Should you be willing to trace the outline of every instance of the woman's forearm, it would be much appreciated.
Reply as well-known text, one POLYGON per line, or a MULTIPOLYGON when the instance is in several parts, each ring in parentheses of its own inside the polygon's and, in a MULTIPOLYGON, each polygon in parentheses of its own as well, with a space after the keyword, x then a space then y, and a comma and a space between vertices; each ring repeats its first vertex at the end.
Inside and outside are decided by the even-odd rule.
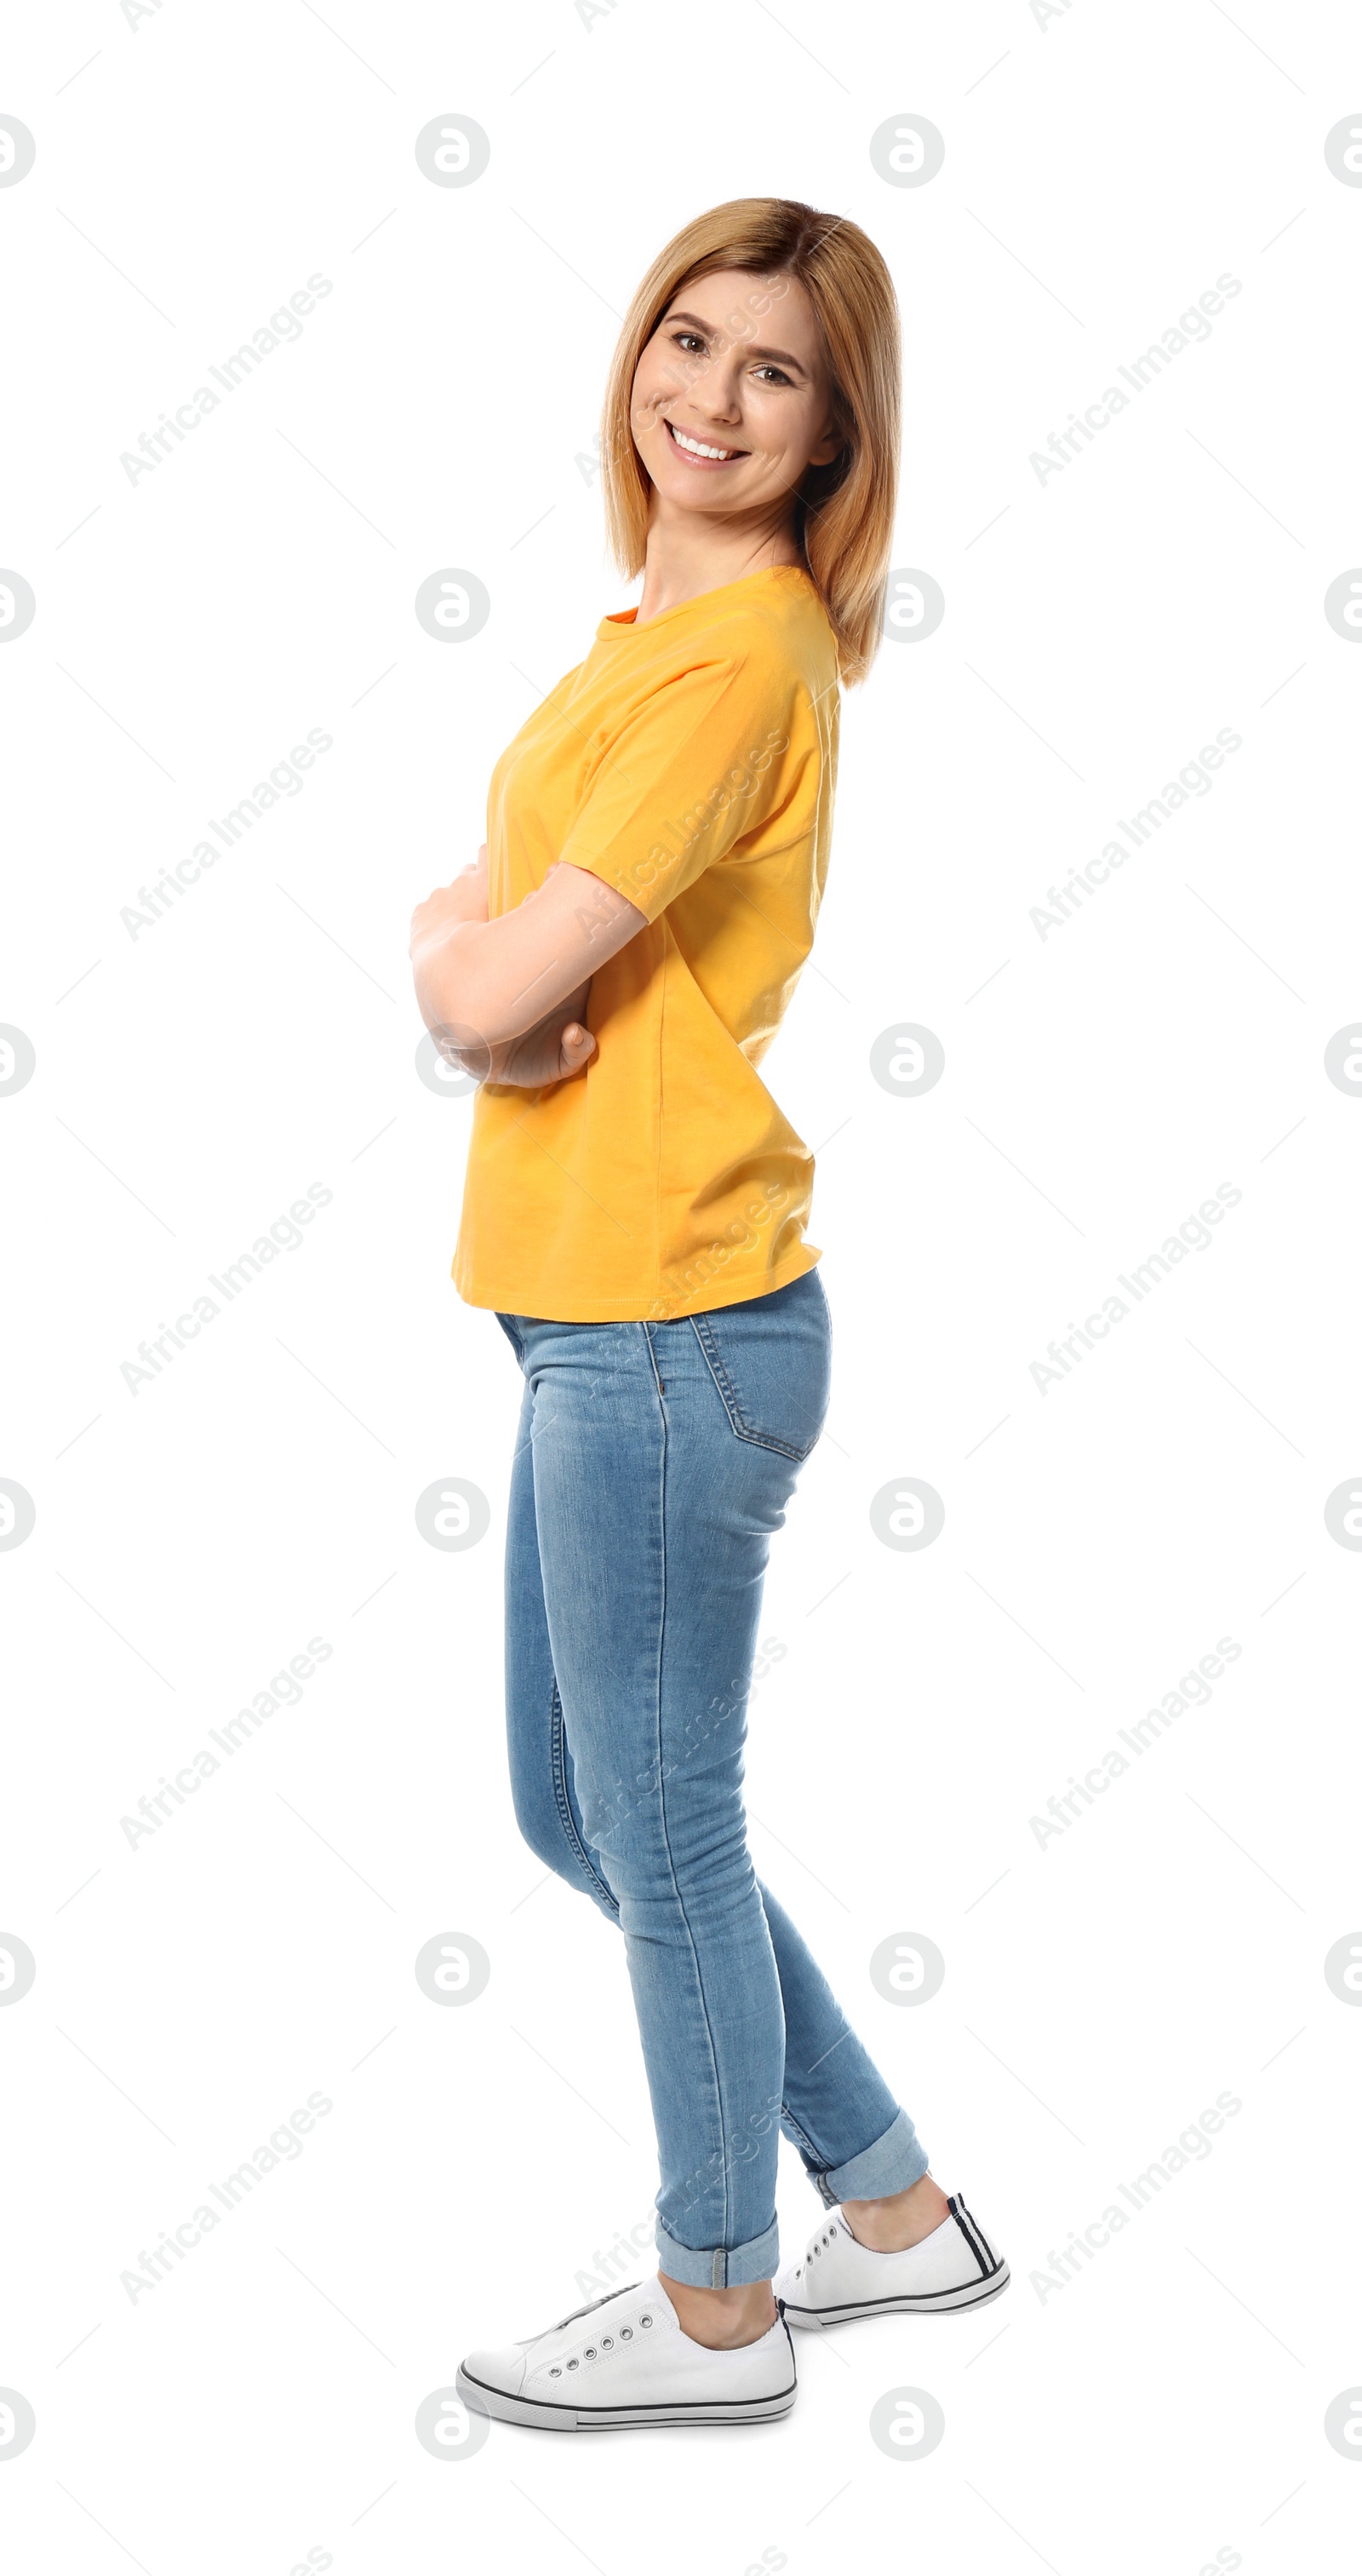
POLYGON ((526 1036, 588 983, 593 973, 645 927, 645 915, 591 872, 560 863, 521 905, 493 920, 467 918, 465 906, 450 903, 447 892, 433 897, 416 913, 411 953, 418 1004, 428 1028, 446 1030, 455 1042, 495 1048, 526 1036))

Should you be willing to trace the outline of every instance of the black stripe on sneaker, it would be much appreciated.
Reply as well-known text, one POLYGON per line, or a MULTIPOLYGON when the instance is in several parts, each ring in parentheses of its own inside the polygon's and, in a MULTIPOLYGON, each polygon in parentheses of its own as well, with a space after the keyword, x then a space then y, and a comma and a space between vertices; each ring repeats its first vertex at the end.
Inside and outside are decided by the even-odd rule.
POLYGON ((978 2264, 981 2275, 986 2277, 993 2267, 986 2259, 979 2242, 963 2212, 963 2204, 956 2195, 948 2197, 948 2207, 978 2264))
POLYGON ((996 2268, 999 2259, 973 2213, 969 2211, 961 2195, 960 2200, 961 2208, 973 2229, 989 2260, 990 2268, 996 2268))

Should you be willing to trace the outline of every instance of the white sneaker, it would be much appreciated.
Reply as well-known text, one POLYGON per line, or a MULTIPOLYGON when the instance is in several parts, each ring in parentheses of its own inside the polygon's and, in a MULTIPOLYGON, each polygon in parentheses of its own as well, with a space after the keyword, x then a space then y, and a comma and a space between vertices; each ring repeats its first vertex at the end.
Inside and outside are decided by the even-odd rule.
POLYGON ((817 2328, 862 2316, 895 2312, 923 2313, 970 2308, 995 2299, 1009 2283, 1010 2271, 958 2194, 949 2196, 949 2216, 929 2235, 904 2252, 876 2252, 855 2240, 842 2214, 831 2216, 811 2240, 801 2261, 778 2276, 773 2287, 787 2321, 794 2327, 817 2328))
POLYGON ((457 2369, 457 2390, 469 2409, 501 2420, 563 2431, 651 2425, 746 2423, 780 2417, 792 2408, 797 2390, 793 2346, 782 2318, 752 2344, 729 2350, 712 2350, 687 2336, 657 2274, 586 2305, 538 2336, 500 2348, 472 2352, 457 2369))

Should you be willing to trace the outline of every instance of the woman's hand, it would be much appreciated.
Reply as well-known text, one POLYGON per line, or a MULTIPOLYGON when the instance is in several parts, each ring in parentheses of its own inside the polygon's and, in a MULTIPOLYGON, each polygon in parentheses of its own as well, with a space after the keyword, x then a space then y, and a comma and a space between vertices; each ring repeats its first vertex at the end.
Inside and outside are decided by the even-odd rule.
POLYGON ((409 952, 414 964, 439 947, 448 931, 465 922, 486 922, 488 918, 487 844, 482 844, 476 860, 463 869, 448 886, 437 888, 412 914, 409 952))
POLYGON ((584 1070, 598 1054, 597 1042, 583 1021, 591 987, 589 979, 526 1034, 489 1049, 491 1064, 483 1080, 534 1090, 567 1079, 584 1070))
POLYGON ((583 1023, 591 984, 589 979, 529 1031, 496 1044, 489 1044, 472 1028, 444 1022, 433 1027, 434 1042, 445 1061, 480 1081, 535 1091, 584 1071, 598 1053, 597 1041, 583 1023))

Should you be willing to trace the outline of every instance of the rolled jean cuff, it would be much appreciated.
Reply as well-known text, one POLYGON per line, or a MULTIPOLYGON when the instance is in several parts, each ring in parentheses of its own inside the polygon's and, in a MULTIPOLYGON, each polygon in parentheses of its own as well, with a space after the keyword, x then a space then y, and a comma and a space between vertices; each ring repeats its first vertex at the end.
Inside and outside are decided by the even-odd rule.
POLYGON ((832 2207, 846 2200, 883 2198, 909 2188, 927 2173, 929 2158, 906 2111, 900 2111, 891 2126, 869 2147, 840 2166, 809 2175, 825 2206, 832 2207))
POLYGON ((661 2272, 685 2285, 703 2288, 723 2288, 760 2282, 772 2278, 779 2266, 779 2235, 776 2221, 760 2236, 734 2249, 695 2250, 685 2247, 671 2237, 659 2218, 656 2223, 656 2241, 661 2272))

